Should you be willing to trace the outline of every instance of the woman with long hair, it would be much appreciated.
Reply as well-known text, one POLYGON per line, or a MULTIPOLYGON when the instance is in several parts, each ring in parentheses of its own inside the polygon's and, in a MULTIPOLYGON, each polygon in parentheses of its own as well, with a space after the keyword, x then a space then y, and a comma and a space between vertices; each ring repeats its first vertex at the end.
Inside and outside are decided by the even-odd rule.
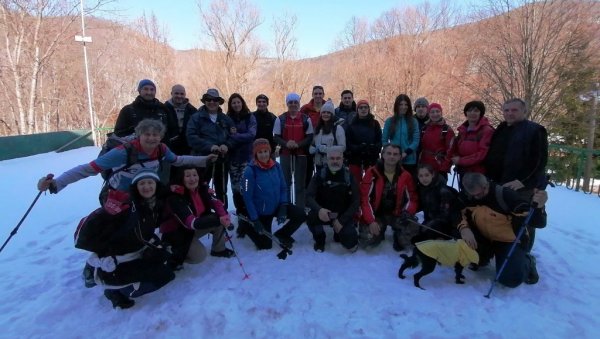
POLYGON ((402 153, 402 166, 413 176, 413 181, 416 175, 417 151, 420 140, 420 133, 417 120, 414 117, 410 98, 405 94, 400 94, 395 99, 393 111, 393 116, 386 119, 382 134, 382 144, 392 143, 401 147, 402 153))

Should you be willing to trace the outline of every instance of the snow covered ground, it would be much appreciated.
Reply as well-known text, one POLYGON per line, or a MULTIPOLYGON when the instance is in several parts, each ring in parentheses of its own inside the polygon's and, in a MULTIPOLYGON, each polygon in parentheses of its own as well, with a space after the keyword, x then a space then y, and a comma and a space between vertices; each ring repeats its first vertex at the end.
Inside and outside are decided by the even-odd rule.
MULTIPOLYGON (((392 249, 389 233, 385 243, 377 249, 349 254, 332 241, 330 232, 325 253, 314 253, 309 231, 305 226, 297 232, 294 253, 284 261, 277 259, 278 250, 256 252, 249 239, 234 239, 235 248, 251 278, 246 281, 236 260, 210 257, 200 265, 185 267, 170 284, 156 292, 137 299, 134 308, 114 311, 100 288, 85 289, 81 279, 81 272, 87 253, 73 247, 73 232, 79 220, 98 206, 97 197, 101 182, 100 176, 75 183, 57 195, 42 195, 18 232, 0 255, 0 338, 62 337, 133 338, 145 337, 318 338, 430 338, 453 337, 518 338, 596 338, 600 328, 600 229, 596 218, 600 204, 599 197, 570 191, 563 187, 549 188, 550 200, 548 204, 549 225, 538 232, 534 252, 538 260, 539 284, 509 289, 497 285, 491 299, 484 298, 494 274, 493 266, 476 273, 465 269, 466 285, 456 285, 452 268, 440 267, 420 281, 427 290, 419 290, 412 285, 412 279, 398 280, 397 273, 401 260, 392 249)), ((75 165, 87 162, 98 154, 98 148, 88 147, 59 154, 51 153, 0 162, 0 186, 2 190, 0 241, 4 241, 35 197, 37 179, 50 172, 57 174, 75 165)))

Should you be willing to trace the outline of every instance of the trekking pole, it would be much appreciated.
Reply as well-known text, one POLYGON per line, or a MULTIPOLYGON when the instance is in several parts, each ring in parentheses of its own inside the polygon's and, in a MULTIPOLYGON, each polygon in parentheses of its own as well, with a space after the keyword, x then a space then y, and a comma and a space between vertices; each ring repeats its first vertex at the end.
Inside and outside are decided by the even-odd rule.
MULTIPOLYGON (((2 251, 10 240, 18 231, 18 230, 25 219, 30 212, 33 207, 36 203, 39 198, 44 191, 40 190, 31 204, 21 219, 16 226, 11 232, 9 236, 3 244, 1 248, 0 247, 0 252, 3 252, 2 251)), ((53 174, 48 174, 45 179, 51 179, 53 178, 53 174)))
POLYGON ((227 207, 228 206, 228 202, 226 188, 226 181, 227 181, 225 169, 225 162, 224 159, 221 165, 222 185, 222 191, 223 189, 222 196, 222 201, 225 207, 226 206, 227 207))
POLYGON ((244 274, 244 276, 242 280, 250 279, 250 276, 246 271, 236 251, 232 241, 231 237, 227 231, 228 230, 224 227, 223 229, 226 239, 229 243, 242 270, 244 274))
POLYGON ((451 187, 454 187, 454 183, 457 176, 457 172, 455 167, 454 169, 454 173, 452 177, 451 187))
POLYGON ((487 294, 483 296, 487 297, 485 298, 489 298, 500 276, 505 268, 517 245, 521 237, 524 233, 531 219, 534 212, 534 209, 537 204, 535 203, 531 208, 530 206, 529 212, 525 220, 520 228, 515 240, 514 240, 510 249, 508 253, 496 275, 494 280, 492 282, 487 294))
MULTIPOLYGON (((269 232, 268 232, 264 229, 260 234, 267 236, 270 239, 276 244, 282 248, 281 252, 277 254, 277 257, 282 260, 285 260, 287 257, 287 255, 292 255, 293 251, 287 246, 281 243, 277 237, 273 236, 274 235, 269 232)), ((242 215, 237 215, 238 218, 247 222, 254 227, 254 223, 247 217, 242 215)))
POLYGON ((290 201, 292 205, 294 205, 296 201, 295 196, 296 192, 295 185, 295 170, 296 158, 295 154, 291 153, 290 154, 290 168, 291 178, 290 197, 290 201))

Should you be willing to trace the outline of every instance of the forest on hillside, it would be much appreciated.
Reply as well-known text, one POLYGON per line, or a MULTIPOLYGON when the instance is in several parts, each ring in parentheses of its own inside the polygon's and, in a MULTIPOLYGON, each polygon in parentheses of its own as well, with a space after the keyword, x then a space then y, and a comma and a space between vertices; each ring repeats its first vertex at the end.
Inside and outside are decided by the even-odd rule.
MULTIPOLYGON (((215 87, 226 97, 235 92, 243 94, 253 110, 254 96, 262 92, 272 98, 270 109, 279 114, 284 110, 284 95, 293 90, 303 95, 303 102, 310 100, 310 90, 316 83, 325 87, 325 95, 338 103, 341 90, 352 89, 356 99, 368 99, 377 118, 383 120, 389 115, 396 95, 404 92, 414 99, 421 96, 440 103, 451 125, 456 126, 463 120, 462 109, 466 102, 476 99, 485 101, 492 120, 499 118, 499 104, 509 97, 520 97, 528 101, 530 118, 547 126, 556 142, 581 147, 589 143, 591 126, 596 124, 597 108, 590 93, 597 90, 600 79, 600 3, 587 0, 490 0, 468 15, 452 9, 448 2, 397 7, 384 12, 373 23, 353 16, 338 35, 336 51, 321 57, 299 60, 295 35, 298 17, 283 15, 272 28, 274 41, 262 41, 255 32, 263 21, 260 13, 250 0, 212 0, 198 12, 207 43, 201 49, 178 51, 169 46, 165 26, 152 14, 144 14, 128 25, 94 15, 106 5, 106 0, 86 3, 86 36, 93 36, 93 44, 87 44, 95 126, 112 126, 120 107, 134 100, 137 81, 144 78, 153 79, 158 87, 157 98, 166 101, 173 83, 183 84, 192 103, 198 105, 200 96, 208 87, 215 87), (266 45, 272 47, 276 54, 266 58, 266 45)), ((0 30, 3 42, 0 48, 0 135, 13 135, 90 128, 81 44, 73 42, 74 35, 81 35, 79 0, 0 0, 0 30)))

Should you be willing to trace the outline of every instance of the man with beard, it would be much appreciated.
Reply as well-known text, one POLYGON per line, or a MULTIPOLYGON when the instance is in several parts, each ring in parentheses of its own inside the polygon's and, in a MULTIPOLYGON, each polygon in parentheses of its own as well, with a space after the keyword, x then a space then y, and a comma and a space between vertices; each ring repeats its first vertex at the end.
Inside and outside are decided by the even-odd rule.
POLYGON ((326 236, 324 225, 332 225, 334 232, 334 241, 341 243, 343 247, 354 253, 358 247, 358 236, 354 216, 359 209, 360 199, 358 185, 350 173, 348 168, 344 166, 343 148, 339 146, 332 146, 327 149, 327 165, 312 177, 307 193, 307 204, 310 208, 307 218, 307 225, 312 234, 315 241, 314 250, 318 252, 324 252, 326 236))
POLYGON ((170 115, 165 105, 155 98, 156 94, 156 87, 152 80, 144 79, 139 82, 137 90, 139 94, 132 103, 123 107, 118 116, 114 129, 114 134, 119 137, 132 135, 137 124, 144 119, 148 118, 158 120, 166 126, 167 130, 164 137, 161 141, 169 146, 169 140, 177 135, 178 132, 177 123, 174 117, 170 115))

